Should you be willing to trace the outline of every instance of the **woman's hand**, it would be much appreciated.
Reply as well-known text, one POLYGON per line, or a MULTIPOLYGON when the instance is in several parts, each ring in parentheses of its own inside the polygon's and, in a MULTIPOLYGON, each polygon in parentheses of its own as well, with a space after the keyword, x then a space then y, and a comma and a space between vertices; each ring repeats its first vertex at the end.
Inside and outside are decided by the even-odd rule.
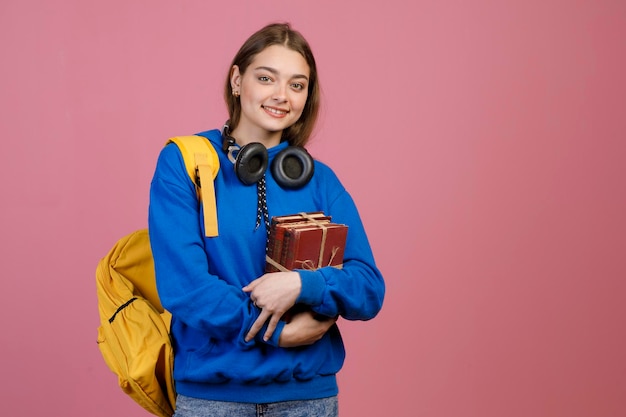
POLYGON ((279 347, 289 348, 306 345, 310 345, 321 339, 324 335, 337 320, 336 318, 321 319, 310 310, 306 310, 294 315, 288 323, 284 327, 279 339, 279 347))
POLYGON ((283 272, 267 273, 253 281, 242 290, 245 292, 250 293, 250 297, 256 306, 262 309, 261 313, 250 329, 246 336, 246 341, 251 341, 269 319, 267 330, 263 337, 266 341, 270 339, 282 315, 294 305, 301 291, 301 282, 300 275, 293 271, 283 272))

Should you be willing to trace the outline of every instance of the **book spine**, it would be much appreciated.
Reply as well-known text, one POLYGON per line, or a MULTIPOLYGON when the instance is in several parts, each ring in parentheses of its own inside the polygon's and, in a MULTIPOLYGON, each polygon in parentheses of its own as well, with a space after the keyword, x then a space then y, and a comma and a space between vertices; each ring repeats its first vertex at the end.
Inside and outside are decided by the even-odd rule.
MULTIPOLYGON (((283 239, 285 228, 276 225, 271 229, 270 238, 268 245, 267 252, 267 256, 272 259, 276 262, 282 264, 281 259, 283 243, 283 239)), ((278 272, 279 270, 274 266, 266 262, 266 267, 265 272, 278 272)))
POLYGON ((294 259, 296 247, 298 241, 295 235, 295 231, 287 229, 284 233, 281 255, 281 259, 280 263, 288 270, 292 270, 294 266, 294 259))

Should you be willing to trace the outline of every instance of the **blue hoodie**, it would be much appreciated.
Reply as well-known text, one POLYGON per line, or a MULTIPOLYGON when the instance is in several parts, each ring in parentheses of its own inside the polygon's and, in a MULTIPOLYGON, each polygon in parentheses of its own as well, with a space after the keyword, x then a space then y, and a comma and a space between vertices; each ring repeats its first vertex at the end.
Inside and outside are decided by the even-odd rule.
MULTIPOLYGON (((309 346, 280 348, 278 342, 284 323, 280 322, 272 338, 266 342, 262 338, 265 328, 253 340, 246 342, 243 338, 261 312, 241 288, 264 274, 267 230, 263 224, 256 229, 257 194, 256 185, 245 185, 237 178, 233 165, 222 150, 222 138, 219 129, 199 134, 210 140, 220 157, 220 169, 215 181, 219 237, 205 238, 201 207, 177 146, 170 143, 161 151, 151 185, 149 215, 149 235, 154 258, 158 292, 163 305, 173 316, 171 330, 175 354, 174 376, 178 394, 209 400, 260 403, 324 398, 338 394, 335 374, 342 368, 345 353, 338 327, 334 326, 317 342, 309 346)), ((314 271, 299 270, 303 287, 297 302, 310 306, 313 311, 329 317, 340 316, 350 320, 367 320, 373 318, 382 306, 385 288, 354 202, 330 168, 316 160, 314 177, 307 185, 297 190, 282 189, 267 171, 266 178, 268 211, 270 216, 319 211, 331 216, 333 222, 349 225, 343 268, 324 267, 314 271)), ((270 161, 289 144, 284 142, 268 150, 270 161)))

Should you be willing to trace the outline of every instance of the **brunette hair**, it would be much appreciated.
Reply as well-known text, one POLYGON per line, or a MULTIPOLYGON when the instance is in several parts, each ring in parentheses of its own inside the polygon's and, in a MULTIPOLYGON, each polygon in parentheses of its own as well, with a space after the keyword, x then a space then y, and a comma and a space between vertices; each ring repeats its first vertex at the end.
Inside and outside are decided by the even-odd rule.
POLYGON ((255 56, 266 48, 273 45, 281 45, 301 54, 307 63, 310 71, 308 89, 308 96, 301 116, 296 123, 283 131, 281 141, 288 141, 291 146, 304 146, 308 141, 311 135, 318 116, 320 101, 320 91, 315 60, 308 42, 299 32, 292 29, 288 23, 273 23, 264 27, 250 36, 241 47, 235 56, 230 66, 224 89, 224 97, 228 110, 230 122, 230 131, 234 130, 239 123, 241 111, 241 105, 239 99, 233 96, 230 80, 230 76, 233 66, 237 65, 241 74, 245 72, 255 56))

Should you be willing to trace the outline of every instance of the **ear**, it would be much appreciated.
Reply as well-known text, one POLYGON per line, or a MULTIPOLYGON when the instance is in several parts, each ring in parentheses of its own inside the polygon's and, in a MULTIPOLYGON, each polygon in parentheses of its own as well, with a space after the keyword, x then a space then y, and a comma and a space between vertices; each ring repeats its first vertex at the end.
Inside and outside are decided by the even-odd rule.
POLYGON ((241 76, 238 65, 233 65, 230 72, 230 77, 231 89, 239 89, 241 84, 241 76))

